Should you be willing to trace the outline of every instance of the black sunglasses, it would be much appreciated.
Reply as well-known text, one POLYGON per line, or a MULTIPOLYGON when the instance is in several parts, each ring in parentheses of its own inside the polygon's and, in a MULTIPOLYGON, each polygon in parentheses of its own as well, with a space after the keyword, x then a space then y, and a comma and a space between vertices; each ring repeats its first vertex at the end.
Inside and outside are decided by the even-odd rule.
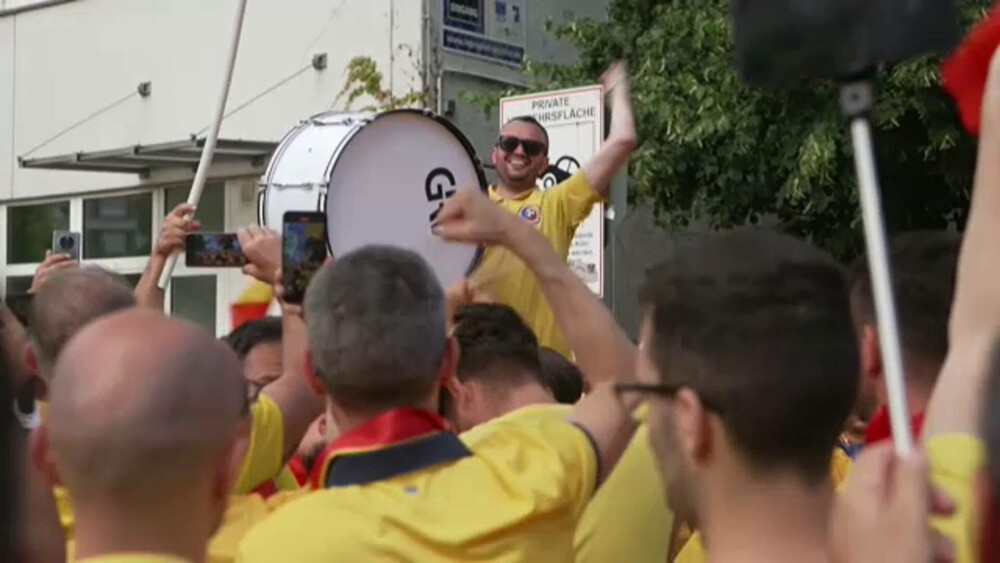
MULTIPOLYGON (((650 395, 654 395, 666 398, 672 398, 680 389, 691 386, 682 384, 649 384, 629 382, 627 383, 615 383, 613 389, 615 394, 620 397, 625 394, 630 393, 634 393, 650 395)), ((701 393, 695 390, 698 394, 701 402, 705 408, 720 415, 726 410, 717 402, 706 397, 701 393)))
POLYGON ((511 136, 501 136, 497 142, 496 146, 505 152, 512 153, 517 150, 518 146, 522 146, 526 156, 534 158, 542 154, 547 150, 545 144, 538 141, 526 140, 511 136))

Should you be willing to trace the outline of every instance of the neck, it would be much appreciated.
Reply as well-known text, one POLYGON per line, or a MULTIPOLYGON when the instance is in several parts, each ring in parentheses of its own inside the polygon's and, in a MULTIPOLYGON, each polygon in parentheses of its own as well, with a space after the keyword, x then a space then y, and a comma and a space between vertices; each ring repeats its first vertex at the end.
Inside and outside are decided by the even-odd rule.
POLYGON ((171 511, 169 507, 159 506, 154 511, 146 510, 124 511, 111 507, 77 504, 75 536, 76 542, 76 559, 82 559, 124 553, 146 553, 172 556, 194 562, 201 562, 205 560, 209 535, 199 519, 188 511, 171 511))
POLYGON ((502 416, 509 413, 527 406, 542 404, 552 404, 556 402, 549 390, 539 384, 532 382, 517 387, 509 390, 501 397, 496 400, 495 407, 497 416, 502 416))
POLYGON ((534 182, 520 186, 508 184, 501 181, 497 184, 497 192, 506 199, 515 198, 536 187, 534 182))
POLYGON ((420 409, 434 413, 438 412, 437 400, 438 390, 436 387, 434 393, 424 401, 409 405, 400 405, 388 406, 378 409, 350 410, 339 407, 332 399, 328 398, 327 403, 327 413, 336 424, 340 435, 348 433, 369 422, 378 416, 395 408, 407 407, 420 409))
POLYGON ((832 486, 828 484, 816 489, 806 489, 796 477, 783 476, 769 481, 746 478, 731 481, 720 486, 714 485, 705 492, 706 505, 703 514, 704 532, 710 561, 771 562, 805 563, 827 561, 827 518, 832 505, 832 486))

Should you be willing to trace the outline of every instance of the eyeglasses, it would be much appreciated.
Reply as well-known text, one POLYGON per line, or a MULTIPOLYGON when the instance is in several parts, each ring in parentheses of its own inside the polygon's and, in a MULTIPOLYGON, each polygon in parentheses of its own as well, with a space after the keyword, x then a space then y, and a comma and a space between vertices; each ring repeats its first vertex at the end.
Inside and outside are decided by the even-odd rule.
POLYGON ((501 136, 497 142, 496 146, 506 153, 512 153, 517 150, 518 146, 522 146, 526 156, 533 158, 542 154, 547 150, 544 143, 537 141, 521 139, 517 137, 509 136, 501 136))
MULTIPOLYGON (((659 396, 665 398, 672 398, 679 391, 683 388, 692 388, 688 385, 682 384, 650 384, 631 382, 626 383, 616 383, 613 388, 615 394, 620 397, 625 394, 634 393, 659 396)), ((705 397, 705 395, 695 390, 702 404, 706 409, 721 415, 725 410, 718 402, 705 397)))

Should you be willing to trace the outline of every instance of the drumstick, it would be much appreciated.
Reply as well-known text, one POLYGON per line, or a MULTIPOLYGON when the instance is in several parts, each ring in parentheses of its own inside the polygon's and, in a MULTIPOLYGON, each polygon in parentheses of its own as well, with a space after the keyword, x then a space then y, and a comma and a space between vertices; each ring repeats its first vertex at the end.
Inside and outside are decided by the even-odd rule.
MULTIPOLYGON (((195 177, 189 195, 187 203, 198 206, 212 161, 227 102, 239 46, 247 0, 238 0, 236 18, 229 53, 226 72, 224 74, 221 93, 216 108, 214 119, 207 135, 195 177)), ((176 252, 170 256, 159 279, 158 285, 161 290, 165 290, 168 285, 180 253, 176 252)))

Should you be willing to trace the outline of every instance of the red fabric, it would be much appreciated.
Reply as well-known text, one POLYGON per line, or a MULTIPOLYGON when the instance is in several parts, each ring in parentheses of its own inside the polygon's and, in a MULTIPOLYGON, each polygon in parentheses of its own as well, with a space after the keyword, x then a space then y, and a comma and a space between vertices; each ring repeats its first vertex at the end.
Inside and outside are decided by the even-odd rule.
POLYGON ((288 462, 288 467, 291 472, 300 486, 303 486, 307 484, 309 479, 309 474, 308 470, 300 456, 296 455, 288 462))
POLYGON ((985 19, 977 25, 963 43, 942 66, 941 71, 944 87, 955 100, 959 108, 963 124, 970 133, 978 135, 981 118, 981 110, 991 59, 1000 44, 1000 2, 985 19))
POLYGON ((448 426, 445 420, 435 413, 411 407, 404 407, 390 410, 378 416, 355 429, 342 435, 327 446, 314 465, 311 477, 311 484, 316 490, 323 487, 327 469, 334 458, 339 455, 355 452, 362 452, 412 440, 448 430, 448 426))
MULTIPOLYGON (((865 438, 865 445, 870 445, 884 441, 892 438, 892 432, 888 408, 884 406, 878 409, 870 421, 866 429, 865 438)), ((911 429, 914 439, 919 439, 921 435, 924 419, 924 413, 919 413, 911 417, 911 429)))
POLYGON ((246 323, 265 318, 270 307, 270 303, 244 303, 242 304, 235 304, 231 305, 231 329, 235 330, 246 323))
POLYGON ((252 491, 255 494, 259 494, 262 498, 266 499, 277 493, 277 488, 276 483, 272 480, 268 480, 252 491))

